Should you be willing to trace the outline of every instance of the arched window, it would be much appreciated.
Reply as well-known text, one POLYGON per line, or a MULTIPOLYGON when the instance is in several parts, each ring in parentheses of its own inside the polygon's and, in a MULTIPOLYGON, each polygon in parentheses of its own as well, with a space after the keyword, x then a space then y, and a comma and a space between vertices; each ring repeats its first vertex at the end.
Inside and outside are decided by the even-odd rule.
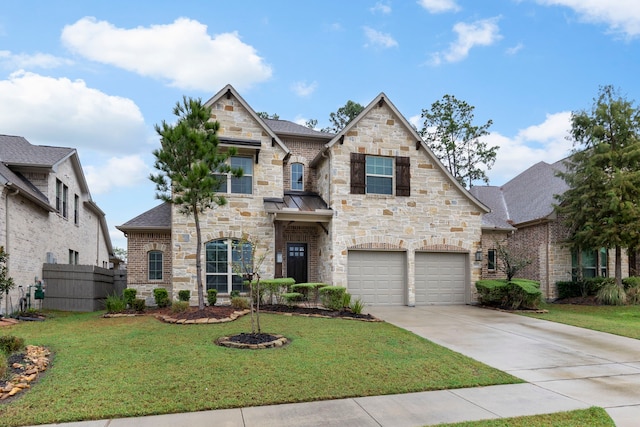
POLYGON ((148 280, 163 280, 163 253, 160 251, 154 250, 148 252, 148 280))
POLYGON ((207 243, 205 247, 206 251, 206 289, 215 289, 220 293, 228 294, 233 290, 241 292, 248 292, 248 286, 244 285, 242 277, 237 274, 243 271, 250 271, 253 264, 252 255, 252 248, 250 243, 242 243, 238 240, 224 239, 219 239, 207 243))
POLYGON ((291 166, 291 190, 304 190, 304 165, 300 163, 292 163, 291 166))

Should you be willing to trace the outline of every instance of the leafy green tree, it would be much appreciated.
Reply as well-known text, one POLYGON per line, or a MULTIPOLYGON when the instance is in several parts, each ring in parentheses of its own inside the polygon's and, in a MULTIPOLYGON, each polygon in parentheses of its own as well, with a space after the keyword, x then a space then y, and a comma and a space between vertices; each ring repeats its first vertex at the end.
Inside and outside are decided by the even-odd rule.
POLYGON ((8 301, 8 295, 10 290, 14 288, 15 284, 14 279, 8 276, 8 270, 7 263, 9 254, 5 251, 3 246, 0 246, 0 301, 4 294, 5 298, 5 312, 8 316, 9 312, 8 301))
POLYGON ((515 276, 519 272, 529 265, 532 262, 530 258, 526 257, 522 254, 522 250, 517 250, 521 248, 511 248, 500 243, 496 240, 495 245, 497 253, 498 263, 497 268, 507 276, 507 281, 511 281, 515 276))
POLYGON ((352 120, 364 110, 364 106, 354 101, 348 100, 344 106, 339 108, 336 112, 330 113, 330 118, 331 126, 322 129, 323 132, 338 133, 352 120))
POLYGON ((280 118, 278 114, 270 114, 267 112, 257 112, 258 117, 265 119, 270 119, 279 120, 280 118))
POLYGON ((452 95, 446 94, 441 100, 434 102, 429 110, 423 109, 421 116, 424 120, 423 127, 419 132, 435 155, 447 166, 449 170, 462 186, 470 188, 474 181, 481 180, 486 183, 490 182, 484 169, 490 170, 495 162, 498 146, 490 147, 481 138, 489 134, 488 128, 494 123, 490 120, 481 125, 474 125, 474 107, 452 95))
POLYGON ((576 147, 573 154, 565 163, 566 171, 559 174, 570 188, 557 198, 559 202, 556 208, 570 232, 570 246, 579 252, 581 248, 615 248, 615 281, 618 286, 622 287, 622 272, 621 249, 634 247, 640 240, 640 113, 633 103, 620 96, 612 86, 603 86, 600 90, 591 110, 571 113, 571 136, 576 147))
POLYGON ((199 309, 204 309, 204 295, 201 258, 202 246, 200 215, 209 209, 226 204, 226 198, 217 192, 222 184, 221 179, 227 179, 223 174, 230 173, 238 177, 242 175, 242 169, 232 169, 226 160, 236 153, 234 149, 219 151, 217 134, 219 123, 211 120, 211 109, 203 105, 201 100, 183 97, 182 103, 178 102, 172 112, 177 118, 177 122, 173 124, 162 121, 161 125, 155 125, 155 129, 160 137, 161 148, 153 151, 155 158, 154 166, 160 173, 150 175, 150 179, 156 184, 156 198, 175 204, 181 214, 194 217, 197 238, 196 247, 196 267, 198 302, 199 309))
POLYGON ((124 262, 127 262, 127 258, 128 254, 126 249, 118 247, 114 247, 113 249, 114 255, 124 262))
POLYGON ((305 126, 311 129, 315 129, 316 125, 317 127, 318 120, 316 119, 310 119, 305 122, 305 126))

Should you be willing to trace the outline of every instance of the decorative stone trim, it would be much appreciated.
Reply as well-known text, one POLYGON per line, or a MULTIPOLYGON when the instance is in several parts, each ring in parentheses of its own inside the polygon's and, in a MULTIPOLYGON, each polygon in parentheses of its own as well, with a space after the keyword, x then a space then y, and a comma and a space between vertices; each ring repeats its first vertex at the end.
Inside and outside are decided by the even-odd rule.
POLYGON ((221 346, 230 348, 249 349, 262 349, 282 347, 290 342, 287 338, 282 335, 276 334, 270 334, 274 336, 274 340, 268 342, 257 344, 246 344, 233 341, 227 336, 216 339, 215 343, 221 346))
POLYGON ((429 245, 421 247, 416 251, 437 252, 450 252, 469 253, 469 250, 462 247, 452 245, 448 244, 436 244, 434 245, 429 245))
POLYGON ((245 315, 250 312, 249 308, 241 311, 236 311, 226 318, 216 319, 218 318, 209 318, 193 319, 189 320, 185 319, 177 319, 167 315, 163 316, 155 316, 159 319, 167 323, 180 324, 203 324, 224 323, 233 321, 240 317, 245 315))

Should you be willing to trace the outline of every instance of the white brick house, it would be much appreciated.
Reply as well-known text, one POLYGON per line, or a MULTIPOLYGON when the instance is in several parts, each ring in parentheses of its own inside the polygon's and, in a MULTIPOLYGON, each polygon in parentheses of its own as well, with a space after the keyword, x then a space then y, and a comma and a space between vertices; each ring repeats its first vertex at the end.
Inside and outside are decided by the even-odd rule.
MULTIPOLYGON (((8 272, 15 282, 17 287, 9 294, 13 306, 17 307, 19 296, 18 285, 25 287, 34 284, 35 277, 42 278, 42 265, 50 262, 90 265, 108 268, 113 251, 104 214, 92 199, 75 149, 70 148, 32 145, 24 137, 0 135, 0 184, 2 188, 0 195, 0 244, 9 255, 8 272)), ((5 303, 3 299, 1 306, 4 312, 5 303)))
MULTIPOLYGON (((205 103, 212 107, 212 119, 220 122, 220 146, 235 146, 238 152, 231 162, 244 168, 243 179, 230 178, 226 189, 228 204, 209 211, 202 222, 204 279, 208 288, 215 288, 223 295, 234 289, 243 290, 241 280, 233 275, 227 261, 233 258, 232 243, 246 233, 259 243, 258 251, 267 253, 261 277, 294 277, 297 282, 323 282, 347 287, 348 292, 370 304, 415 305, 449 303, 471 303, 474 299, 474 283, 480 276, 481 266, 474 256, 481 242, 481 217, 489 210, 461 186, 435 157, 409 123, 382 92, 337 135, 322 133, 290 122, 260 118, 232 86, 228 85, 205 103)), ((118 227, 128 236, 128 286, 137 288, 140 295, 150 297, 152 288, 164 286, 176 297, 179 290, 190 289, 195 299, 195 231, 192 219, 182 215, 169 205, 161 205, 118 227)))

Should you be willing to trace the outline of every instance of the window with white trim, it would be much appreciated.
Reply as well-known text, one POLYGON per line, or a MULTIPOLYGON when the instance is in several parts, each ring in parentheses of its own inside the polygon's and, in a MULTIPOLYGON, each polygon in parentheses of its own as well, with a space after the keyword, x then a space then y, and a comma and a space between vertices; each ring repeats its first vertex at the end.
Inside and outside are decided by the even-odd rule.
POLYGON ((304 190, 304 165, 300 163, 292 163, 291 166, 291 190, 300 190, 300 191, 304 190))
POLYGON ((242 177, 235 177, 231 173, 224 175, 220 174, 216 175, 221 179, 221 184, 218 192, 236 194, 252 194, 253 174, 253 163, 254 161, 252 157, 246 157, 232 156, 230 159, 230 166, 234 169, 241 168, 243 173, 242 177))
POLYGON ((366 194, 393 194, 394 160, 392 157, 366 156, 366 194))
POLYGON ((216 289, 218 293, 222 293, 227 294, 234 290, 241 292, 248 292, 248 287, 244 283, 244 279, 234 271, 234 265, 239 266, 242 262, 246 265, 252 265, 252 247, 250 243, 242 243, 238 240, 226 239, 219 239, 207 243, 205 247, 206 257, 206 289, 216 289))

